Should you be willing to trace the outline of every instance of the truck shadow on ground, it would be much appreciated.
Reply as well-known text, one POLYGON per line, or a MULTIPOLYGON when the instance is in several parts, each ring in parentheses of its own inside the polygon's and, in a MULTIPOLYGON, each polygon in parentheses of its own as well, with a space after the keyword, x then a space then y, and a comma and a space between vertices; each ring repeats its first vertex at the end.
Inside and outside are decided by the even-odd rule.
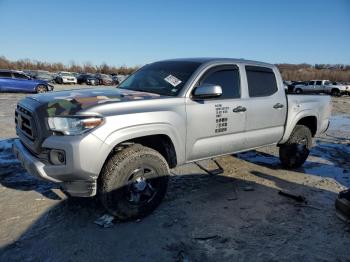
POLYGON ((13 139, 0 140, 0 184, 5 187, 14 189, 18 190, 27 191, 34 190, 46 197, 50 199, 57 200, 61 198, 51 190, 58 187, 53 184, 42 180, 39 180, 32 176, 28 174, 17 160, 12 152, 13 139))
MULTIPOLYGON (((320 140, 318 140, 312 149, 309 157, 302 167, 295 169, 294 171, 321 177, 333 179, 339 183, 347 187, 350 187, 350 146, 347 144, 341 144, 336 142, 320 140)), ((251 151, 235 155, 233 155, 245 161, 262 166, 275 170, 284 170, 277 156, 268 153, 255 151, 251 151)))
MULTIPOLYGON (((325 259, 342 261, 350 258, 348 250, 350 243, 349 228, 340 221, 336 219, 333 206, 336 193, 305 185, 291 182, 275 175, 277 167, 265 166, 264 172, 253 164, 248 173, 241 177, 239 172, 234 175, 225 174, 216 176, 207 175, 194 165, 188 165, 172 171, 178 176, 171 176, 168 192, 162 204, 149 216, 139 221, 124 223, 117 223, 111 228, 101 228, 92 222, 105 213, 96 199, 66 199, 51 207, 42 215, 16 240, 0 250, 0 261, 21 261, 25 260, 36 261, 88 261, 92 260, 103 261, 241 261, 305 261, 325 259), (290 190, 307 198, 308 203, 298 203, 288 198, 278 195, 279 190, 290 190), (244 177, 256 178, 255 182, 244 177)), ((231 161, 244 167, 244 161, 227 157, 222 160, 225 170, 231 169, 226 165, 231 161)))

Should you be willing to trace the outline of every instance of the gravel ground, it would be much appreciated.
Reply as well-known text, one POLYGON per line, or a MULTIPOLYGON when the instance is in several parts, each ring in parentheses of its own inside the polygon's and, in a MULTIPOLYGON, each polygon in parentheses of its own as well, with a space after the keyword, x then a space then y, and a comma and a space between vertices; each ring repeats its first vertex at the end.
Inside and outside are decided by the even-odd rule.
MULTIPOLYGON (((350 97, 333 98, 333 113, 329 132, 315 140, 315 145, 308 160, 302 168, 288 171, 280 167, 276 148, 270 147, 237 155, 218 158, 219 163, 226 169, 223 175, 209 176, 194 164, 185 165, 172 170, 168 193, 160 207, 152 214, 141 221, 125 223, 116 222, 112 228, 102 228, 93 223, 105 213, 96 199, 68 199, 52 184, 32 177, 24 171, 11 153, 12 140, 15 136, 13 118, 14 105, 25 95, 19 94, 0 94, 0 230, 0 261, 104 261, 108 260, 119 261, 350 261, 350 227, 337 218, 334 208, 334 202, 337 192, 350 185, 350 97), (277 194, 280 189, 290 191, 306 197, 307 203, 301 204, 277 194)), ((202 165, 212 165, 209 161, 202 165)))

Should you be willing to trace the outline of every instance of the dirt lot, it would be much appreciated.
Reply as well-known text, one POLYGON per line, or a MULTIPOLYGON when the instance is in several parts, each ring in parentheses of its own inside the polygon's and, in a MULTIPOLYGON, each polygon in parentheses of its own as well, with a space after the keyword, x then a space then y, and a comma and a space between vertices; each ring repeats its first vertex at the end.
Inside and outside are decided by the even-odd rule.
POLYGON ((337 192, 350 185, 350 97, 345 97, 333 99, 333 114, 330 128, 326 135, 317 138, 311 156, 302 168, 291 171, 283 170, 279 163, 276 149, 271 147, 242 154, 217 158, 225 170, 224 175, 210 176, 193 164, 180 167, 173 170, 168 193, 163 203, 153 214, 141 221, 125 223, 116 222, 112 228, 101 228, 93 222, 105 213, 96 199, 68 199, 52 184, 33 178, 24 171, 11 153, 12 140, 15 136, 13 118, 13 111, 18 100, 25 96, 20 94, 0 94, 0 255, 0 261, 104 261, 108 260, 119 261, 350 261, 350 227, 337 218, 334 208, 334 202, 337 192), (280 189, 287 190, 305 196, 308 204, 301 204, 277 194, 280 189))

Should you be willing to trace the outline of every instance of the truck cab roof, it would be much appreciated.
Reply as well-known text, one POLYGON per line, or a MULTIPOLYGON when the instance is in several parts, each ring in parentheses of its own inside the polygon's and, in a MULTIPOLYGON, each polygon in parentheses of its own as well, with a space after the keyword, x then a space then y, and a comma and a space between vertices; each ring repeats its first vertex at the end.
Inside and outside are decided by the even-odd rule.
POLYGON ((240 59, 235 58, 231 58, 207 57, 200 57, 198 58, 184 58, 170 59, 159 61, 160 62, 182 61, 185 62, 197 62, 203 64, 225 63, 240 63, 251 64, 270 67, 275 67, 275 65, 273 64, 258 61, 248 60, 240 58, 240 59))

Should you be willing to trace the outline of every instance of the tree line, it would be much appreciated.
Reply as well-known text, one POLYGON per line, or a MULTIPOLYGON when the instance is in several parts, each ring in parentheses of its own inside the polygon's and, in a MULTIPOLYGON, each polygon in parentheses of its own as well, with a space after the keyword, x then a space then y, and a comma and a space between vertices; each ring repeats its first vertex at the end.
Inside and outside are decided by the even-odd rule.
MULTIPOLYGON (((51 72, 66 71, 75 72, 113 74, 130 74, 139 68, 138 66, 134 67, 122 66, 117 67, 103 63, 100 65, 94 65, 89 62, 83 64, 79 64, 72 62, 68 65, 61 63, 51 63, 27 59, 23 59, 12 61, 1 55, 0 60, 0 69, 27 70, 43 70, 51 72)), ((313 65, 303 63, 305 64, 276 64, 280 71, 284 80, 305 81, 315 79, 327 79, 333 81, 339 81, 350 82, 350 65, 338 64, 317 64, 313 65)))
POLYGON ((111 66, 104 63, 100 65, 94 65, 89 62, 87 62, 81 65, 74 62, 72 62, 68 65, 61 63, 51 63, 34 60, 26 59, 22 59, 14 61, 11 61, 2 55, 0 58, 0 69, 23 70, 42 70, 52 72, 67 71, 71 72, 84 73, 94 73, 111 74, 121 74, 126 75, 132 73, 140 67, 115 66, 111 66))
POLYGON ((350 82, 350 65, 338 64, 317 64, 313 65, 307 64, 277 64, 280 71, 284 80, 305 81, 315 79, 325 79, 333 81, 346 82, 350 82))

